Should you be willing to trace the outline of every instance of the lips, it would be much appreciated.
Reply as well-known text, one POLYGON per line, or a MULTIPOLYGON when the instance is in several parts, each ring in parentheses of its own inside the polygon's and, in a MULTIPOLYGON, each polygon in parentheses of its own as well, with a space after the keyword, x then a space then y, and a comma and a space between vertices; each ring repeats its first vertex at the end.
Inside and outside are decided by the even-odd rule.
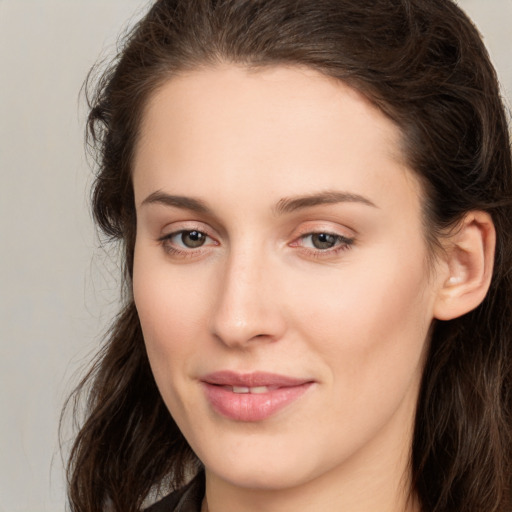
POLYGON ((230 371, 221 371, 206 375, 201 380, 202 385, 207 399, 214 411, 223 416, 236 421, 254 422, 264 420, 272 416, 282 409, 296 401, 300 397, 315 383, 308 379, 301 379, 275 374, 263 372, 258 372, 243 374, 230 371))

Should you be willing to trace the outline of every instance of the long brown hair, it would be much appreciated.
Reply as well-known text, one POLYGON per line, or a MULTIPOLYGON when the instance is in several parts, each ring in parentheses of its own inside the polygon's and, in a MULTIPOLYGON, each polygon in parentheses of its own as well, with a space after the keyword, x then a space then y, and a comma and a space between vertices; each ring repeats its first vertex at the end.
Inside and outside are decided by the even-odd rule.
POLYGON ((178 488, 200 465, 161 400, 151 373, 131 292, 131 281, 136 222, 131 179, 132 158, 144 105, 159 86, 183 70, 227 61, 248 66, 298 65, 312 67, 361 91, 402 129, 405 156, 425 187, 424 214, 428 240, 434 244, 442 230, 456 223, 468 210, 484 210, 492 216, 498 235, 494 275, 487 297, 477 309, 455 320, 434 323, 417 411, 411 461, 414 489, 425 512, 510 512, 512 508, 512 173, 510 138, 496 75, 477 30, 463 12, 450 0, 159 0, 126 39, 115 61, 96 83, 88 121, 89 142, 98 159, 92 202, 96 221, 105 235, 123 247, 126 292, 122 311, 115 320, 95 364, 72 398, 76 402, 86 392, 86 414, 70 455, 68 471, 70 504, 72 512, 138 511, 154 487, 178 488))

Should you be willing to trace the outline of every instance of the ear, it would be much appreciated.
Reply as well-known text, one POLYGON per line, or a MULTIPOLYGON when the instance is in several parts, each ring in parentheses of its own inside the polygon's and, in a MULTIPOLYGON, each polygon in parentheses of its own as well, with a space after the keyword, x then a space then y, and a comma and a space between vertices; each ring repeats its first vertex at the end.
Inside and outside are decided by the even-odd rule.
POLYGON ((440 320, 450 320, 461 316, 477 307, 483 300, 489 288, 493 271, 496 237, 494 225, 489 214, 482 211, 470 211, 447 237, 445 248, 446 252, 442 259, 442 271, 438 274, 441 281, 434 307, 434 317, 440 320))

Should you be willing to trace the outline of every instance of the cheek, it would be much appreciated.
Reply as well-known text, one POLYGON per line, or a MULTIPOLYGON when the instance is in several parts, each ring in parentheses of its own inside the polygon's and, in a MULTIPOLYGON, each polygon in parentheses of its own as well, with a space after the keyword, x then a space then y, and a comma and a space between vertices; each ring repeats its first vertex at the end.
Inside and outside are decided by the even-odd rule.
MULTIPOLYGON (((400 269, 389 267, 386 273, 353 272, 337 283, 332 283, 334 290, 319 306, 311 294, 309 301, 309 319, 301 324, 310 348, 315 356, 321 355, 324 365, 329 407, 323 417, 318 418, 329 432, 326 436, 332 440, 326 446, 327 454, 332 453, 334 458, 341 453, 348 453, 355 447, 362 446, 380 432, 384 432, 388 425, 402 424, 402 429, 410 424, 417 398, 422 372, 429 325, 428 301, 423 292, 424 279, 423 272, 419 269, 404 276, 400 269)), ((306 310, 305 303, 300 308, 306 310)))
POLYGON ((197 351, 197 343, 205 310, 205 297, 195 286, 196 281, 178 279, 168 264, 157 259, 146 258, 144 252, 141 250, 135 253, 133 279, 133 291, 135 304, 137 309, 151 366, 157 382, 178 375, 172 368, 185 368, 190 355, 197 351))
POLYGON ((431 320, 431 302, 423 253, 419 250, 416 257, 412 256, 412 262, 405 268, 403 259, 378 256, 375 266, 369 260, 348 267, 331 280, 327 288, 311 281, 305 294, 298 298, 295 310, 303 312, 297 319, 304 336, 329 365, 334 387, 351 390, 351 396, 374 397, 378 401, 387 393, 396 396, 406 390, 411 381, 421 373, 423 354, 431 320))

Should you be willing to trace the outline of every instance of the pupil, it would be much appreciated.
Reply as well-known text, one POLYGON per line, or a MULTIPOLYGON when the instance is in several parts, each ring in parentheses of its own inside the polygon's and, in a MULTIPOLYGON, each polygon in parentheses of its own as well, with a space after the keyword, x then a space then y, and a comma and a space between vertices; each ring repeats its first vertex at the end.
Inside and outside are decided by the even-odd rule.
POLYGON ((335 245, 336 241, 336 236, 330 234, 324 233, 312 234, 312 242, 315 248, 320 249, 327 249, 331 248, 335 245))
POLYGON ((199 247, 203 245, 205 240, 204 234, 198 231, 190 231, 188 232, 183 232, 181 238, 184 245, 190 248, 194 248, 199 247))

